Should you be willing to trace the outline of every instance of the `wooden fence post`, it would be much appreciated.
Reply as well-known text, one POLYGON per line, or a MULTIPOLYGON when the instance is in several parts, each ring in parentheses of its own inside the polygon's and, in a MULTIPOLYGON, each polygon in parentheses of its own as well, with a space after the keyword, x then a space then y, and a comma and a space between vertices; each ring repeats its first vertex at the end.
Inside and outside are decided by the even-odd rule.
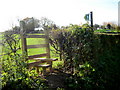
MULTIPOLYGON (((49 29, 46 28, 44 31, 46 36, 46 41, 45 41, 47 46, 46 49, 47 54, 47 58, 50 58, 50 51, 49 38, 49 29)), ((52 72, 52 61, 49 61, 48 64, 50 64, 50 72, 52 72)))
POLYGON ((47 58, 50 58, 50 52, 49 39, 49 32, 47 28, 44 32, 45 32, 46 38, 45 42, 46 42, 47 47, 46 48, 46 52, 48 53, 47 58))
POLYGON ((26 40, 26 36, 25 23, 24 21, 20 21, 20 33, 22 46, 22 53, 24 55, 22 56, 27 55, 27 45, 26 42, 27 44, 26 40))

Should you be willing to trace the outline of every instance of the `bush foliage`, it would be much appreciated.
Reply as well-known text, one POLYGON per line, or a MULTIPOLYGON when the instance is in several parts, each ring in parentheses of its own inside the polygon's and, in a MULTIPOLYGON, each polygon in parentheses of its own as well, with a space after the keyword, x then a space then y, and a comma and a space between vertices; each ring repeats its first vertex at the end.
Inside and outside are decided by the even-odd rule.
POLYGON ((24 58, 26 58, 26 54, 23 55, 19 53, 18 52, 20 48, 18 48, 19 46, 19 40, 21 39, 17 37, 19 36, 15 34, 8 32, 10 33, 5 33, 3 37, 3 51, 6 55, 5 54, 2 58, 2 90, 26 90, 30 89, 31 90, 36 89, 34 90, 39 89, 40 89, 45 87, 44 83, 44 79, 43 81, 40 77, 38 78, 36 77, 38 77, 37 73, 33 72, 29 72, 26 59, 24 58))
POLYGON ((87 61, 91 61, 93 56, 92 50, 93 46, 92 47, 93 39, 93 33, 92 29, 84 28, 86 29, 82 29, 78 26, 76 25, 74 26, 70 26, 68 29, 64 30, 53 31, 51 34, 52 38, 51 36, 51 45, 63 56, 65 69, 71 73, 76 73, 76 72, 79 68, 79 66, 87 61))
POLYGON ((83 89, 112 89, 110 88, 116 89, 120 89, 119 85, 120 77, 119 79, 120 72, 118 68, 120 68, 120 55, 119 57, 120 49, 120 35, 105 35, 99 34, 101 35, 94 34, 91 28, 89 27, 88 26, 81 29, 81 27, 76 25, 73 25, 68 28, 64 30, 60 30, 52 31, 51 34, 51 44, 57 51, 63 59, 64 63, 64 68, 65 72, 71 73, 74 76, 67 79, 68 88, 78 89, 82 88, 83 89))

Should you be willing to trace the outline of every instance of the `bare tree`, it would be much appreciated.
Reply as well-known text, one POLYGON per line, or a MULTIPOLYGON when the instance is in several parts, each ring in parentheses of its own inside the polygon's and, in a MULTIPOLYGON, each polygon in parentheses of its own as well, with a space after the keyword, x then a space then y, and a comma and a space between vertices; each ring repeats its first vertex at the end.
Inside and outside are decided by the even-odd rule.
POLYGON ((34 31, 34 29, 39 27, 39 20, 32 17, 33 18, 28 18, 28 17, 22 20, 25 22, 26 32, 28 33, 34 31))
POLYGON ((51 20, 45 17, 42 17, 39 22, 40 27, 44 29, 42 30, 51 29, 52 29, 52 27, 54 24, 55 23, 51 20))

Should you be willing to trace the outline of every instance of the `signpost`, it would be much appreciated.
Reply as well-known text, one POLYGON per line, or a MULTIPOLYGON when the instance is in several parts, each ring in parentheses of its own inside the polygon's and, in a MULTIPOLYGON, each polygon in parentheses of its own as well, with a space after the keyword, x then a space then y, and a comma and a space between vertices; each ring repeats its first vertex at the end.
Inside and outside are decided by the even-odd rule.
POLYGON ((84 18, 86 21, 89 21, 89 14, 86 14, 84 18))
POLYGON ((120 26, 120 0, 118 3, 118 26, 120 26))
POLYGON ((91 26, 90 24, 90 26, 93 27, 93 12, 89 12, 91 13, 85 15, 85 17, 84 17, 86 21, 90 21, 91 26))
POLYGON ((90 17, 91 27, 93 27, 93 12, 90 12, 90 17))

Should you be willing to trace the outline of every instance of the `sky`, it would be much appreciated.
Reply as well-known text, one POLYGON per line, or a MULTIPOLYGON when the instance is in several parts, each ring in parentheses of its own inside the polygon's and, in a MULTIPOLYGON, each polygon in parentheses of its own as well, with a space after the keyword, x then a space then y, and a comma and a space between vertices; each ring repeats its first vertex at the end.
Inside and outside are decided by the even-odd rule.
POLYGON ((101 24, 104 22, 117 22, 118 20, 118 3, 120 0, 1 0, 0 3, 0 32, 7 30, 16 25, 19 25, 19 20, 21 20, 27 17, 34 17, 38 19, 39 19, 42 17, 47 17, 47 18, 52 20, 53 21, 58 25, 61 26, 65 26, 71 24, 84 24, 85 22, 84 18, 85 14, 87 14, 92 11, 93 13, 93 23, 96 24, 101 24))

